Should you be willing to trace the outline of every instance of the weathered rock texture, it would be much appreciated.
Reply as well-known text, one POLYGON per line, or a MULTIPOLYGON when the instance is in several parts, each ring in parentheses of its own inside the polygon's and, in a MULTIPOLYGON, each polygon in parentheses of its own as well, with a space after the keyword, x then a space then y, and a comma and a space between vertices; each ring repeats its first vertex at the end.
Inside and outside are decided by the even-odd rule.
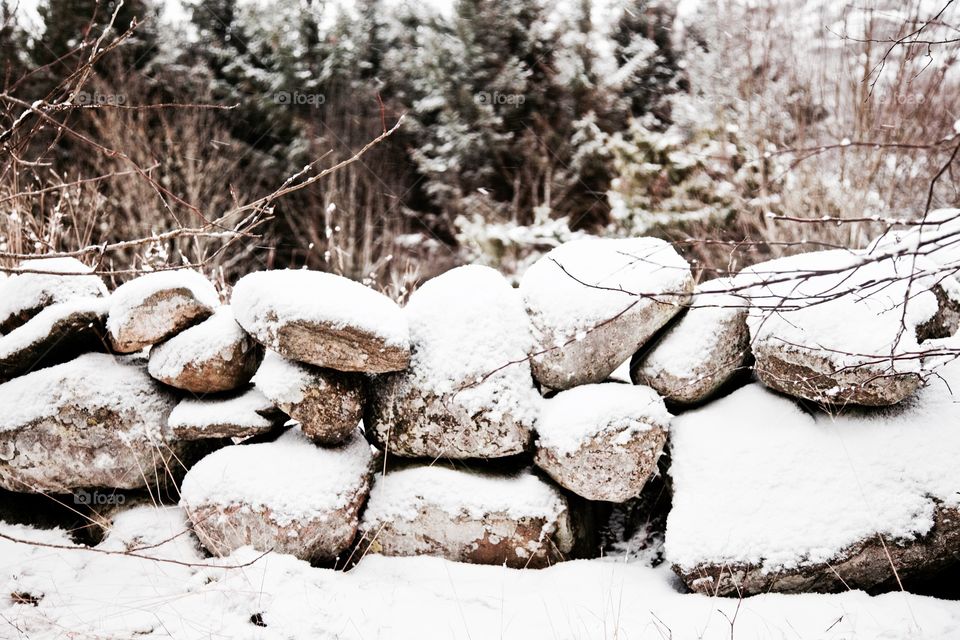
POLYGON ((0 419, 0 486, 15 491, 67 492, 82 487, 139 488, 152 485, 167 475, 169 469, 178 468, 177 449, 166 428, 166 420, 176 400, 150 378, 141 367, 126 364, 107 354, 87 354, 69 362, 35 372, 0 385, 0 406, 5 407, 0 419))
POLYGON ((666 441, 670 417, 661 398, 650 388, 616 383, 580 386, 561 393, 546 402, 542 417, 538 424, 538 437, 535 463, 563 487, 587 499, 597 501, 624 502, 639 495, 647 481, 657 469, 657 462, 666 441))
POLYGON ((750 357, 750 339, 747 325, 748 303, 744 298, 723 291, 733 291, 731 279, 719 279, 703 283, 697 287, 689 309, 650 346, 636 354, 631 365, 631 378, 634 383, 650 386, 665 398, 679 404, 692 404, 705 401, 744 368, 750 357))
POLYGON ((492 458, 513 455, 527 450, 541 400, 533 385, 527 354, 534 347, 528 321, 518 296, 501 274, 485 266, 458 267, 425 283, 412 297, 404 311, 409 325, 412 349, 411 365, 407 371, 376 376, 373 380, 371 401, 366 422, 371 434, 390 454, 409 457, 492 458))
POLYGON ((184 398, 171 412, 168 423, 175 438, 179 440, 196 440, 214 438, 240 438, 264 434, 269 432, 286 422, 286 416, 269 401, 259 390, 252 388, 239 394, 227 397, 197 399, 193 398, 184 398))
POLYGON ((45 258, 20 262, 18 267, 22 271, 0 281, 0 334, 7 334, 25 323, 49 305, 68 301, 78 298, 102 297, 107 295, 107 289, 100 277, 91 274, 91 269, 74 258, 45 258))
POLYGON ((338 444, 352 435, 362 417, 366 393, 363 379, 359 375, 319 368, 291 361, 273 352, 268 352, 254 379, 255 386, 273 403, 288 415, 300 422, 303 433, 316 443, 326 445, 338 444))
POLYGON ((960 564, 956 551, 960 538, 960 470, 955 463, 960 437, 956 427, 959 414, 954 392, 960 381, 960 360, 940 364, 937 374, 914 396, 900 404, 883 410, 850 408, 833 414, 801 407, 791 399, 752 384, 708 405, 673 418, 670 439, 673 500, 665 535, 665 557, 691 589, 702 593, 745 596, 771 591, 794 592, 897 587, 897 579, 921 579, 960 564))
POLYGON ((532 360, 533 375, 543 386, 561 390, 584 384, 602 382, 688 303, 694 285, 689 266, 667 242, 652 238, 628 239, 588 239, 569 242, 553 250, 530 267, 520 282, 520 291, 532 322, 536 344, 532 360))
POLYGON ((368 552, 394 556, 432 555, 469 563, 503 565, 516 568, 540 568, 564 559, 575 543, 567 502, 558 491, 533 475, 497 476, 454 470, 439 466, 424 466, 395 471, 378 478, 362 521, 363 545, 368 552))
POLYGON ((902 543, 885 536, 882 542, 878 535, 853 545, 828 562, 815 563, 798 568, 769 571, 760 564, 706 565, 690 569, 674 568, 678 575, 693 591, 711 596, 739 597, 773 592, 786 593, 818 593, 841 592, 850 590, 899 589, 898 582, 929 579, 959 564, 956 558, 956 550, 960 545, 960 510, 953 508, 937 508, 933 516, 933 526, 929 533, 919 539, 902 543))
POLYGON ((269 348, 290 359, 340 371, 378 373, 405 369, 409 359, 407 329, 399 307, 387 297, 361 284, 333 274, 303 270, 278 270, 253 273, 241 278, 234 288, 231 301, 238 321, 253 337, 269 348))
POLYGON ((213 554, 224 556, 243 546, 251 546, 259 550, 290 554, 305 560, 334 559, 350 547, 357 533, 358 513, 368 495, 373 459, 370 445, 358 434, 340 448, 317 448, 296 429, 270 443, 231 446, 207 456, 190 470, 183 482, 181 504, 186 511, 201 542, 213 554))
POLYGON ((256 371, 263 357, 263 348, 247 334, 235 321, 229 307, 220 307, 211 317, 156 346, 150 351, 149 372, 154 378, 171 386, 196 393, 213 393, 234 390, 247 384, 256 371))
POLYGON ((54 304, 45 308, 27 322, 0 338, 0 382, 43 367, 62 362, 86 351, 103 350, 106 344, 105 329, 107 302, 106 298, 93 298, 87 297, 54 304))
POLYGON ((753 285, 744 291, 752 306, 748 319, 757 376, 766 385, 784 393, 823 404, 881 406, 899 403, 916 391, 922 381, 918 354, 921 340, 949 332, 957 318, 956 301, 960 299, 960 285, 923 256, 885 257, 881 259, 864 252, 835 251, 802 254, 756 265, 745 271, 736 280, 753 285))
POLYGON ((161 342, 209 317, 219 303, 219 297, 213 285, 198 272, 184 270, 149 273, 123 284, 113 292, 107 326, 112 346, 118 352, 131 353, 161 342))

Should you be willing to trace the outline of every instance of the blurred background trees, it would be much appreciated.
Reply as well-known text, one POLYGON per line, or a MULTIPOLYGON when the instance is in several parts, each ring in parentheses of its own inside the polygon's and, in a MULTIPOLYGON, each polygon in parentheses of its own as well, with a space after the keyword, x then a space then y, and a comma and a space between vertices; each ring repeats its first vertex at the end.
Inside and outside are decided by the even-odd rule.
MULTIPOLYGON (((0 182, 0 250, 43 252, 154 234, 211 219, 275 189, 318 158, 318 169, 346 159, 406 113, 403 127, 355 164, 274 203, 255 237, 227 247, 208 239, 169 240, 113 257, 109 268, 136 268, 162 262, 202 261, 224 279, 255 267, 308 266, 368 280, 400 296, 418 281, 463 260, 480 261, 514 273, 544 250, 579 233, 652 234, 678 241, 689 257, 718 272, 815 243, 860 246, 883 224, 788 224, 779 218, 863 218, 922 213, 926 185, 945 159, 960 116, 957 44, 947 37, 940 46, 890 46, 941 8, 928 0, 843 6, 828 2, 681 3, 639 0, 459 0, 445 13, 422 3, 219 0, 188 0, 183 4, 154 4, 152 0, 42 0, 31 20, 9 0, 0 0, 0 131, 10 129, 28 103, 64 100, 63 83, 91 54, 98 37, 108 42, 133 26, 133 34, 97 63, 76 107, 56 112, 69 132, 37 122, 8 149, 0 182), (129 171, 131 162, 148 169, 156 185, 129 171), (72 130, 129 159, 94 149, 72 130)), ((924 30, 926 41, 957 27, 957 11, 949 10, 924 30)), ((956 204, 960 188, 952 176, 936 186, 936 204, 956 204)))

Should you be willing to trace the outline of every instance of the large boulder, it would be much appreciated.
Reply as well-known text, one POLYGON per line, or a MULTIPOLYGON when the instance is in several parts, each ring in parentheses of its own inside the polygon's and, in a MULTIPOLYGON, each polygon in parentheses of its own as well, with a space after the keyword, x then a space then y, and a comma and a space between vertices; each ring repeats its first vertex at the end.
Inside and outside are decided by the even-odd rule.
POLYGON ((527 449, 541 400, 533 384, 527 355, 534 346, 528 320, 517 293, 499 273, 485 266, 459 267, 426 282, 411 298, 404 311, 409 324, 412 352, 409 370, 375 376, 367 424, 373 437, 391 454, 410 457, 493 458, 521 453, 527 449))
POLYGON ((359 375, 315 367, 288 360, 272 351, 268 351, 253 380, 258 390, 285 413, 300 423, 303 433, 316 443, 324 445, 334 445, 352 436, 363 416, 363 406, 366 395, 364 381, 359 375))
POLYGON ((83 297, 50 305, 8 334, 0 336, 0 382, 42 367, 62 362, 86 351, 101 350, 105 347, 105 323, 109 301, 102 297, 83 297))
POLYGON ((957 328, 950 323, 956 301, 960 300, 960 285, 952 278, 940 273, 940 267, 921 256, 896 257, 851 251, 836 250, 802 254, 755 265, 736 277, 752 306, 748 319, 757 376, 766 385, 784 393, 823 404, 881 406, 894 404, 913 394, 921 383, 919 352, 921 339, 947 336, 957 328))
POLYGON ((957 567, 960 544, 960 468, 955 457, 960 448, 960 412, 954 395, 960 383, 960 362, 955 361, 939 369, 918 394, 897 406, 878 410, 849 409, 838 416, 811 410, 754 383, 697 410, 676 417, 671 426, 671 474, 673 482, 673 504, 666 530, 665 555, 690 588, 702 594, 740 597, 769 592, 845 591, 849 589, 897 589, 952 567, 957 567))
POLYGON ((242 438, 264 434, 283 424, 286 418, 258 389, 251 388, 243 392, 229 397, 205 398, 184 398, 170 413, 168 424, 175 438, 179 440, 197 440, 215 438, 242 438))
POLYGON ((563 487, 589 500, 621 503, 639 496, 648 479, 656 472, 658 459, 666 442, 670 416, 661 398, 649 387, 615 383, 604 383, 583 386, 562 392, 546 401, 537 429, 538 436, 535 463, 563 487))
POLYGON ((102 297, 107 295, 107 289, 100 277, 92 274, 92 269, 74 258, 44 258, 20 262, 17 273, 0 281, 0 334, 7 334, 23 324, 47 306, 77 298, 102 297))
POLYGON ((256 371, 263 356, 263 349, 237 323, 229 306, 222 306, 211 317, 156 346, 150 350, 148 371, 154 378, 171 386, 195 393, 212 393, 234 390, 247 384, 256 371))
POLYGON ((357 532, 358 514, 368 494, 374 458, 371 447, 358 432, 339 448, 320 448, 315 446, 297 429, 292 429, 273 442, 230 446, 205 457, 190 470, 183 481, 180 504, 186 511, 201 542, 213 555, 224 556, 245 545, 259 550, 290 554, 305 560, 335 559, 352 544, 357 532))
POLYGON ((178 451, 165 426, 176 399, 149 377, 144 369, 109 355, 96 353, 81 356, 69 362, 31 373, 0 385, 0 404, 4 409, 0 416, 0 487, 16 491, 65 493, 79 487, 106 487, 129 489, 151 486, 178 466, 178 451))
POLYGON ((391 556, 432 555, 469 563, 503 565, 516 568, 540 568, 565 559, 575 543, 567 502, 557 489, 529 473, 505 476, 450 469, 439 465, 406 468, 378 477, 361 523, 362 543, 367 551, 391 556))
POLYGON ((634 383, 650 386, 666 399, 677 404, 692 404, 704 402, 747 366, 750 356, 750 337, 747 325, 748 301, 735 294, 736 288, 731 279, 723 278, 705 282, 697 287, 689 309, 650 346, 636 354, 631 364, 631 378, 634 383))
POLYGON ((405 369, 409 359, 409 344, 407 327, 399 307, 387 297, 361 284, 334 274, 304 270, 276 270, 252 273, 241 278, 234 287, 231 301, 238 321, 253 337, 269 348, 290 359, 340 371, 378 373, 405 369))
POLYGON ((629 239, 604 239, 594 238, 572 241, 555 248, 531 266, 520 280, 520 291, 533 325, 536 344, 532 359, 533 374, 542 385, 554 389, 567 389, 578 385, 602 382, 687 304, 694 286, 689 266, 668 243, 658 239, 642 237, 629 239))
POLYGON ((191 270, 170 270, 150 273, 138 277, 118 287, 112 294, 107 326, 112 346, 117 352, 132 353, 165 340, 212 315, 219 302, 219 296, 213 285, 199 272, 191 270))

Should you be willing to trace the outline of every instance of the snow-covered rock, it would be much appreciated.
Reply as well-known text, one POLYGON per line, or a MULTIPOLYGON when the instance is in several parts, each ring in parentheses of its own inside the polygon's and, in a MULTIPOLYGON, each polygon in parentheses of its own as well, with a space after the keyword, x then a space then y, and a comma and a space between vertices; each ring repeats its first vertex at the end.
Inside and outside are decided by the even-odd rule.
POLYGON ((192 440, 212 438, 235 438, 252 436, 268 432, 283 423, 285 417, 257 388, 251 388, 241 393, 227 398, 184 398, 170 413, 168 423, 175 437, 179 440, 192 440))
POLYGON ((639 495, 650 476, 656 471, 658 459, 666 442, 670 416, 661 398, 649 387, 615 383, 604 383, 582 386, 562 392, 546 401, 537 429, 538 435, 535 463, 562 486, 589 500, 623 502, 639 495))
POLYGON ((290 554, 302 559, 334 559, 351 545, 356 535, 359 511, 367 497, 374 458, 372 449, 358 432, 339 448, 317 448, 297 429, 291 429, 274 442, 226 447, 204 458, 188 472, 182 484, 180 504, 186 511, 201 542, 214 555, 225 556, 245 545, 259 550, 290 554))
POLYGON ((711 396, 744 367, 750 356, 749 331, 747 326, 748 302, 743 298, 728 292, 736 290, 731 279, 723 278, 705 282, 697 287, 689 309, 650 348, 638 353, 631 366, 631 378, 633 382, 650 386, 668 400, 682 404, 692 404, 702 402, 711 396))
POLYGON ((163 341, 210 316, 219 304, 219 297, 213 285, 199 272, 192 270, 170 270, 150 273, 138 277, 118 287, 112 294, 107 326, 113 348, 120 353, 131 353, 163 341))
POLYGON ((68 492, 77 487, 109 487, 127 489, 151 486, 178 466, 176 448, 166 427, 167 418, 176 400, 148 376, 144 368, 105 354, 86 354, 66 363, 31 373, 0 385, 0 486, 16 491, 68 492))
POLYGON ((365 396, 364 381, 360 375, 327 369, 323 369, 289 360, 269 350, 252 380, 258 390, 285 413, 299 422, 304 433, 316 443, 326 445, 337 444, 352 435, 363 416, 363 407, 365 396))
POLYGON ((25 323, 5 335, 0 336, 0 381, 4 381, 29 371, 66 360, 88 350, 102 350, 105 345, 105 333, 104 324, 107 316, 108 300, 102 297, 81 297, 47 306, 25 323))
POLYGON ((894 407, 846 412, 838 416, 805 410, 789 399, 752 384, 706 406, 675 418, 671 427, 671 467, 674 495, 666 533, 666 557, 693 590, 712 595, 843 590, 881 586, 897 589, 894 567, 900 579, 915 578, 958 563, 956 550, 960 544, 960 428, 960 406, 953 395, 960 386, 960 360, 940 369, 917 395, 894 407))
POLYGON ((150 350, 148 371, 154 378, 171 386, 196 393, 212 393, 232 390, 246 385, 257 370, 263 355, 263 348, 246 333, 237 323, 229 306, 222 306, 217 309, 211 317, 185 330, 150 350))
POLYGON ((389 454, 414 457, 491 458, 518 454, 527 449, 541 401, 533 383, 527 355, 534 346, 528 320, 517 293, 500 273, 485 266, 458 267, 430 280, 412 295, 404 310, 409 326, 412 352, 409 370, 374 377, 367 427, 389 454))
POLYGON ((920 386, 920 339, 948 335, 953 328, 943 315, 953 315, 951 301, 960 300, 960 287, 955 280, 939 273, 940 268, 925 258, 910 256, 897 258, 852 251, 837 250, 807 253, 751 266, 736 278, 747 285, 743 294, 751 300, 751 310, 748 319, 757 376, 765 385, 787 394, 826 404, 892 405, 911 395, 920 386))
POLYGON ((261 343, 288 358, 322 367, 345 371, 376 373, 405 369, 409 359, 409 345, 407 327, 399 307, 387 297, 361 284, 334 274, 304 270, 276 270, 252 273, 241 278, 234 287, 231 301, 238 323, 261 343))
POLYGON ((891 229, 874 240, 869 247, 869 252, 875 254, 899 252, 909 254, 915 253, 931 260, 945 269, 960 269, 960 208, 945 208, 930 211, 926 216, 924 224, 912 225, 905 228, 891 229))
POLYGON ((100 297, 108 295, 107 289, 100 277, 92 274, 93 270, 74 258, 43 258, 20 262, 18 269, 22 271, 0 281, 0 334, 6 334, 23 324, 49 305, 81 297, 100 297))
POLYGON ((566 389, 577 385, 601 382, 623 362, 628 359, 658 330, 680 311, 688 301, 694 285, 689 266, 667 242, 654 238, 641 237, 629 239, 604 239, 594 238, 572 241, 555 248, 530 267, 521 279, 520 291, 533 325, 536 345, 532 360, 533 374, 542 385, 555 389, 566 389))
POLYGON ((505 565, 517 568, 539 568, 564 559, 573 547, 573 532, 567 503, 559 491, 534 475, 527 473, 505 476, 457 470, 435 465, 413 467, 391 472, 377 478, 361 523, 364 545, 369 552, 392 556, 433 555, 470 563, 505 565))

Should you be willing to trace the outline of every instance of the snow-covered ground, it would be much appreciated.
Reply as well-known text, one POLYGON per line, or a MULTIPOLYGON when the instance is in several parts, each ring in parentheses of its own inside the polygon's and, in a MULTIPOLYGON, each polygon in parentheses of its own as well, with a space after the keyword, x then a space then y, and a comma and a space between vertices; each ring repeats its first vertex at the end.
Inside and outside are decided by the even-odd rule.
POLYGON ((178 508, 135 507, 117 520, 110 535, 96 548, 102 551, 122 551, 169 560, 165 562, 75 548, 65 533, 1 524, 0 534, 68 548, 39 547, 0 539, 0 567, 8 578, 0 598, 0 638, 119 638, 146 637, 219 639, 312 638, 374 639, 483 638, 762 639, 949 639, 960 635, 960 604, 898 592, 871 598, 860 591, 834 595, 766 595, 738 600, 680 593, 670 569, 617 559, 567 562, 544 570, 520 570, 455 563, 431 557, 391 558, 367 556, 350 573, 314 568, 291 557, 243 549, 224 559, 205 559, 198 554, 178 508), (18 604, 8 594, 17 594, 18 604))

